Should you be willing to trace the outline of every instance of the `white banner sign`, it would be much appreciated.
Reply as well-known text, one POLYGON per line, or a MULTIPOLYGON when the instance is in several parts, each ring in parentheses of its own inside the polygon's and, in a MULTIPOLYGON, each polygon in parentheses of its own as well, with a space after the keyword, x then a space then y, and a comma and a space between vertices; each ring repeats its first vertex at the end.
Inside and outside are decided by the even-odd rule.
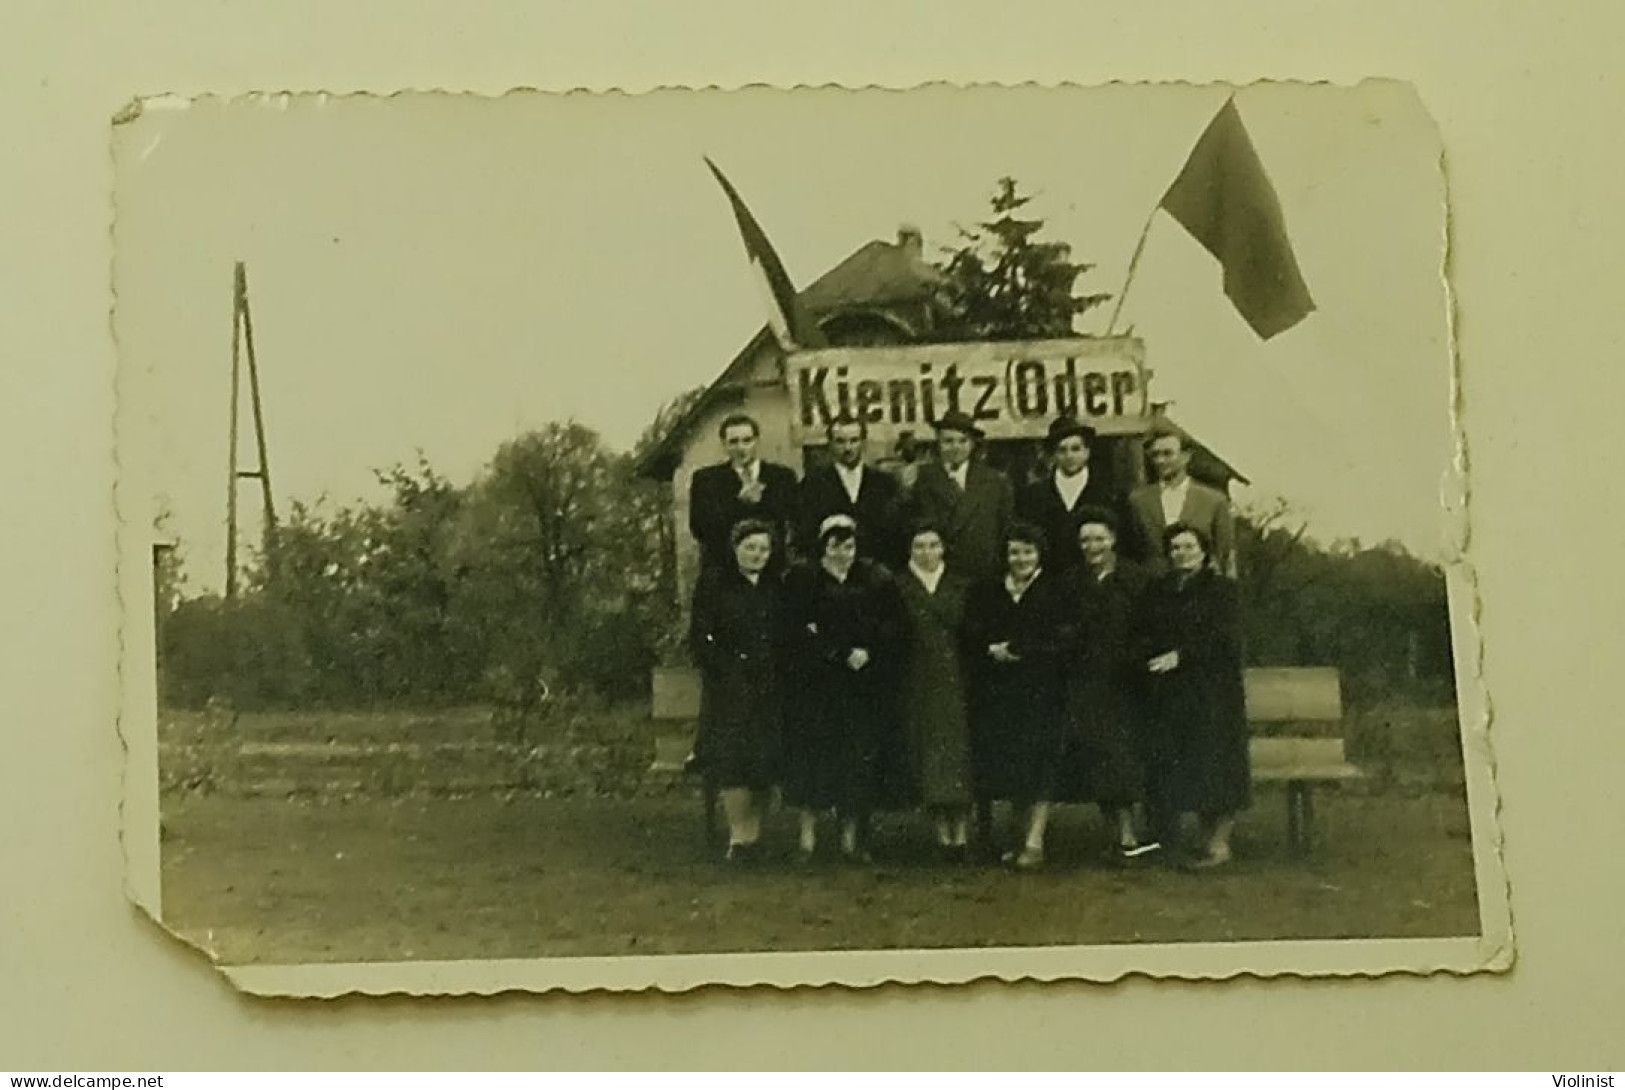
POLYGON ((905 431, 927 438, 933 422, 954 410, 969 415, 990 438, 1042 438, 1054 418, 1074 412, 1104 435, 1144 432, 1150 409, 1142 342, 1129 336, 1021 342, 1003 342, 830 349, 793 353, 786 361, 793 440, 799 444, 824 443, 829 420, 845 414, 866 421, 872 438, 886 444, 905 431))

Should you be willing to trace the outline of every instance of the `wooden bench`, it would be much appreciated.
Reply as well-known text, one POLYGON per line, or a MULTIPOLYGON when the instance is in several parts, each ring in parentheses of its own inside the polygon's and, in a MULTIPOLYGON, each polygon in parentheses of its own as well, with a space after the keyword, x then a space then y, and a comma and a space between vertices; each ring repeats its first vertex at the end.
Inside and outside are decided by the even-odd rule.
MULTIPOLYGON (((1288 845, 1296 854, 1310 855, 1316 840, 1314 789, 1358 778, 1363 774, 1346 760, 1343 738, 1327 733, 1342 722, 1340 676, 1335 668, 1310 667, 1302 668, 1252 668, 1244 672, 1248 723, 1275 728, 1287 724, 1308 732, 1252 738, 1249 745, 1253 781, 1285 783, 1288 845)), ((684 668, 659 668, 652 678, 652 715, 657 724, 652 772, 682 775, 693 743, 700 704, 700 683, 697 671, 684 668)), ((704 830, 708 844, 719 840, 716 784, 704 780, 704 830)))
POLYGON ((1274 728, 1287 723, 1301 732, 1250 738, 1249 749, 1253 781, 1285 783, 1288 845, 1295 854, 1311 854, 1316 840, 1314 789, 1359 778, 1363 774, 1346 759, 1343 739, 1330 733, 1342 723, 1342 708, 1339 671, 1328 667, 1249 668, 1244 675, 1248 724, 1274 728))

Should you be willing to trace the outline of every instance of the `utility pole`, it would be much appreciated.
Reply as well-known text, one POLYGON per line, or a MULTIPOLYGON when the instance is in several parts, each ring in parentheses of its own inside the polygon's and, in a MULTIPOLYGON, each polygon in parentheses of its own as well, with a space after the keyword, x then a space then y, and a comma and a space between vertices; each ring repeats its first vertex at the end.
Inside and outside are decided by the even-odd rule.
POLYGON ((233 325, 231 363, 226 563, 225 593, 228 600, 236 598, 238 582, 237 542, 238 536, 238 490, 241 479, 256 479, 260 482, 263 508, 263 548, 268 574, 274 573, 276 553, 276 520, 268 462, 268 449, 247 285, 246 266, 240 261, 235 264, 233 291, 233 325), (239 430, 241 373, 244 356, 247 361, 257 460, 256 468, 244 469, 239 462, 239 430))

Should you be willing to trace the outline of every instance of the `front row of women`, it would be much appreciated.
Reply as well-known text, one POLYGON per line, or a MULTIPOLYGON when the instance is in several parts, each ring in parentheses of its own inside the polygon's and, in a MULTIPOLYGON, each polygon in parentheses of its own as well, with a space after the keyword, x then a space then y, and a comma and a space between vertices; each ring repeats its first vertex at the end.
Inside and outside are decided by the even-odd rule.
POLYGON ((800 810, 799 858, 810 861, 820 849, 820 818, 834 814, 842 856, 864 861, 869 815, 877 809, 922 806, 933 815, 939 849, 952 860, 967 855, 973 811, 990 837, 993 801, 1009 800, 1020 814, 1020 838, 1001 858, 1021 870, 1043 867, 1050 807, 1058 801, 1091 800, 1107 815, 1120 859, 1163 850, 1200 869, 1228 863, 1233 815, 1249 801, 1250 782, 1234 585, 1208 565, 1208 544, 1198 530, 1176 523, 1164 535, 1171 571, 1156 581, 1116 555, 1116 525, 1109 511, 1087 514, 1075 542, 1086 562, 1060 578, 1042 567, 1046 545, 1037 529, 1018 524, 1006 532, 1004 576, 972 582, 954 571, 938 527, 920 524, 912 533, 908 566, 898 574, 857 556, 858 525, 848 516, 833 516, 820 527, 818 561, 793 568, 779 581, 767 572, 775 541, 767 524, 747 519, 730 533, 734 565, 703 573, 693 600, 691 639, 703 682, 699 758, 720 793, 730 832, 729 860, 754 859, 770 789, 780 784, 786 802, 800 810), (1196 814, 1199 834, 1187 850, 1178 838, 1184 814, 1196 814))

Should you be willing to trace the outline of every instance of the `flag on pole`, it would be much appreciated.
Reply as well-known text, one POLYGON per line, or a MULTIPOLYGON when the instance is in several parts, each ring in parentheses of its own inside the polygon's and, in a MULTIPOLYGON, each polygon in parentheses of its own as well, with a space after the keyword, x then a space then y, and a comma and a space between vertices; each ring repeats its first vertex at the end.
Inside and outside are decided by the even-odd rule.
POLYGON ((1224 291, 1256 334, 1265 340, 1294 326, 1315 309, 1289 242, 1280 203, 1232 99, 1217 113, 1195 145, 1186 164, 1159 204, 1217 259, 1224 270, 1224 291))
POLYGON ((805 313, 782 263, 759 225, 734 187, 714 162, 707 157, 704 161, 728 197, 738 225, 752 272, 762 291, 767 305, 769 326, 784 351, 823 346, 825 342, 821 332, 805 313))

